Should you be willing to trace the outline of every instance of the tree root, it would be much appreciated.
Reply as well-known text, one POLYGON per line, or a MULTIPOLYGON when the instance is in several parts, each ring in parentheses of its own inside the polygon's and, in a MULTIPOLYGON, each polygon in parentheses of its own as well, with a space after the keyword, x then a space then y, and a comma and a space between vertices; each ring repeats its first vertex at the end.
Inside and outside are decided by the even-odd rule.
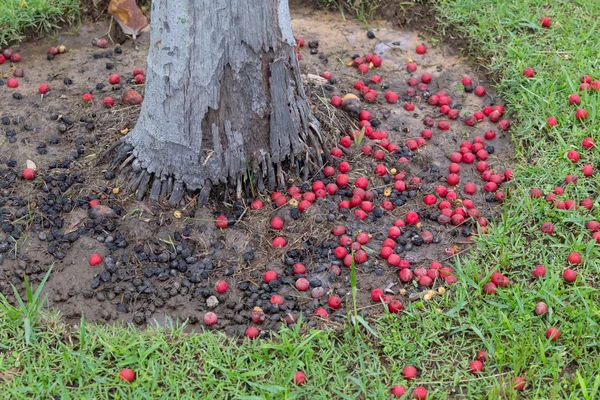
POLYGON ((218 185, 216 191, 211 180, 206 179, 202 188, 193 192, 187 190, 184 182, 176 180, 173 176, 159 176, 144 169, 133 153, 133 146, 124 138, 114 143, 100 154, 97 163, 114 153, 106 170, 115 174, 122 173, 124 169, 128 169, 130 175, 126 188, 128 194, 133 194, 139 202, 148 198, 152 203, 167 202, 172 207, 181 206, 186 193, 192 198, 197 195, 197 206, 202 206, 208 203, 211 194, 216 194, 225 201, 236 200, 242 200, 243 194, 247 198, 253 198, 267 190, 271 192, 277 189, 284 189, 288 179, 299 179, 307 183, 311 178, 319 175, 325 163, 332 161, 329 152, 329 147, 322 134, 319 122, 312 115, 308 131, 301 133, 300 137, 304 151, 300 153, 289 155, 286 162, 273 163, 269 154, 265 154, 262 160, 254 160, 245 172, 230 178, 231 185, 218 185))

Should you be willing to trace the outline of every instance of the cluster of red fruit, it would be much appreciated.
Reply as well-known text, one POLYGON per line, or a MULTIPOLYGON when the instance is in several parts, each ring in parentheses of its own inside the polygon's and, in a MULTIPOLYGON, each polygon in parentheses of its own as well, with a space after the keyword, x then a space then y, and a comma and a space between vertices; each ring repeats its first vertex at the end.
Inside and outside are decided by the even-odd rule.
POLYGON ((0 54, 0 65, 4 63, 7 60, 13 63, 17 63, 21 62, 21 54, 17 53, 15 53, 9 48, 5 48, 0 54))

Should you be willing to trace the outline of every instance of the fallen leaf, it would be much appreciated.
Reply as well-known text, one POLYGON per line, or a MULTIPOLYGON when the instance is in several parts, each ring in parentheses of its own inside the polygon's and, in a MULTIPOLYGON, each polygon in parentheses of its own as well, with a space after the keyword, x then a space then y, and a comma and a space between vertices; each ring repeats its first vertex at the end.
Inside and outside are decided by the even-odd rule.
POLYGON ((137 5, 135 0, 111 0, 109 5, 108 12, 113 16, 120 26, 124 33, 130 35, 135 39, 141 30, 148 26, 148 20, 137 5))
POLYGON ((84 216, 72 222, 67 228, 64 233, 65 235, 76 231, 77 230, 76 227, 88 217, 86 216, 84 216))
POLYGON ((26 168, 32 169, 32 170, 36 171, 37 169, 37 168, 36 164, 32 161, 31 160, 27 160, 26 163, 26 168))
POLYGON ((11 381, 15 376, 17 374, 18 370, 17 368, 13 368, 11 369, 0 373, 0 381, 7 382, 11 381))

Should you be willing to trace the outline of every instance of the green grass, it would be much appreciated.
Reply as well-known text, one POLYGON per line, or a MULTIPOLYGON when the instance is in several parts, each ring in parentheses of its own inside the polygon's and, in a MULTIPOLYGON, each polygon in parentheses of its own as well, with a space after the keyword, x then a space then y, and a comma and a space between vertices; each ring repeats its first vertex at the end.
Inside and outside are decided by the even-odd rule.
POLYGON ((0 0, 0 46, 19 41, 23 39, 27 33, 34 32, 38 34, 47 33, 61 26, 73 23, 79 16, 79 6, 80 2, 77 0, 0 0))
POLYGON ((511 129, 515 143, 514 178, 511 194, 503 208, 502 216, 480 240, 478 249, 453 265, 460 281, 445 294, 408 304, 401 315, 388 315, 371 323, 380 339, 374 338, 362 323, 346 328, 342 333, 285 329, 270 340, 237 342, 215 333, 188 334, 181 328, 146 330, 81 324, 79 329, 69 330, 50 314, 36 324, 30 346, 26 344, 23 315, 17 310, 0 313, 0 377, 4 399, 47 398, 54 394, 67 398, 176 399, 215 398, 276 399, 295 398, 324 399, 389 398, 389 388, 395 384, 426 386, 433 399, 464 398, 599 399, 600 395, 600 297, 597 281, 600 271, 600 246, 594 243, 584 228, 587 221, 600 218, 597 199, 600 177, 583 178, 582 164, 598 165, 598 150, 582 150, 580 141, 589 135, 598 141, 600 93, 582 92, 582 105, 591 115, 585 123, 577 122, 566 96, 577 91, 579 75, 587 73, 599 79, 600 30, 594 16, 600 15, 600 1, 467 0, 438 0, 431 5, 438 11, 440 36, 461 34, 465 49, 497 79, 496 90, 516 122, 511 129), (593 198, 593 212, 559 211, 541 199, 530 199, 528 189, 538 187, 546 193, 563 183, 566 174, 578 175, 578 183, 566 187, 565 199, 593 198), (483 278, 498 268, 511 279, 511 285, 490 298, 482 295, 483 278), (567 285, 560 278, 570 251, 579 251, 583 256, 576 283, 567 285), (476 377, 468 373, 468 365, 482 348, 489 353, 484 372, 476 377), (138 380, 131 385, 118 381, 118 370, 129 366, 137 372, 138 380), (407 365, 416 365, 421 372, 415 383, 402 380, 401 369, 407 365), (533 282, 530 270, 540 262, 548 268, 547 277, 533 282), (528 381, 524 392, 516 394, 509 383, 517 374, 528 381), (306 372, 307 384, 299 388, 289 383, 296 369, 306 372), (560 328, 563 336, 555 343, 544 338, 546 329, 552 325, 560 328), (532 312, 537 301, 545 301, 551 308, 546 316, 538 317, 532 312), (552 221, 557 229, 553 236, 543 235, 538 228, 545 221, 552 221), (570 149, 578 149, 583 157, 575 166, 565 156, 570 149), (545 14, 555 21, 550 29, 542 29, 538 21, 545 14), (544 119, 552 114, 560 121, 557 127, 547 130, 544 119), (538 72, 533 80, 524 78, 521 71, 529 65, 538 72))

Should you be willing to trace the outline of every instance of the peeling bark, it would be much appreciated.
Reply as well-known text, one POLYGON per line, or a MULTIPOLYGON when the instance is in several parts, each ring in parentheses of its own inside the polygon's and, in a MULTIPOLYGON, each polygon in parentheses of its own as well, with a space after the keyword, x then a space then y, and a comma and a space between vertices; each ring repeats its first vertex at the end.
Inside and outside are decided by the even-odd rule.
POLYGON ((124 141, 133 147, 133 154, 143 171, 134 178, 133 186, 144 193, 151 188, 151 199, 171 193, 170 204, 176 205, 184 195, 183 185, 190 190, 197 190, 209 185, 201 201, 214 185, 232 182, 238 194, 240 181, 249 182, 248 172, 252 173, 260 191, 266 178, 269 191, 282 182, 283 174, 280 169, 283 162, 301 160, 305 169, 305 153, 310 146, 317 165, 322 166, 322 153, 326 148, 321 137, 311 132, 311 127, 319 126, 311 113, 302 84, 295 51, 287 0, 171 0, 153 2, 145 98, 137 125, 124 141))

